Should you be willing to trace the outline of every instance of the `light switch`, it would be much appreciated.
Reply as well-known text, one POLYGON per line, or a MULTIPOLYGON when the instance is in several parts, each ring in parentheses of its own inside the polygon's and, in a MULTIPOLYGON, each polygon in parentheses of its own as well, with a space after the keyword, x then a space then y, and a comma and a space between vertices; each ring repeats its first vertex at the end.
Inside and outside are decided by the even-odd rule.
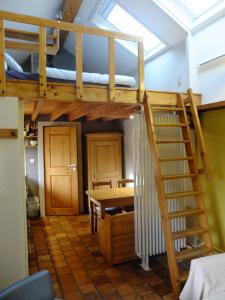
POLYGON ((35 162, 35 159, 34 158, 30 158, 29 162, 32 164, 36 163, 35 162))

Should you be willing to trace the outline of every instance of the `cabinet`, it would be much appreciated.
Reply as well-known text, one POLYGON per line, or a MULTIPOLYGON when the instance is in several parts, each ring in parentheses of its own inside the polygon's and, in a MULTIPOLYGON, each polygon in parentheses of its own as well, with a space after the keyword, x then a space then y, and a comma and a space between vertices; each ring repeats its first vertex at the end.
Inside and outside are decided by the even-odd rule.
POLYGON ((98 234, 100 251, 107 263, 111 265, 136 259, 135 250, 135 246, 134 239, 135 241, 134 228, 134 212, 129 212, 113 215, 106 214, 104 218, 105 219, 99 218, 100 223, 99 226, 99 232, 98 234))
POLYGON ((117 187, 117 181, 122 178, 122 150, 121 146, 122 134, 118 133, 102 133, 100 134, 87 134, 87 151, 88 183, 88 189, 92 189, 92 181, 107 181, 111 179, 113 187, 117 187))

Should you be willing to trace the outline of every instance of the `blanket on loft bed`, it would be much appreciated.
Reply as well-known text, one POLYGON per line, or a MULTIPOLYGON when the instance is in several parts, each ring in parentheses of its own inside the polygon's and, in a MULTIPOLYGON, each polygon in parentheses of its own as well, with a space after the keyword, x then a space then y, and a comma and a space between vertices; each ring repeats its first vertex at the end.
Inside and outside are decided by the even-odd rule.
MULTIPOLYGON (((47 80, 50 82, 58 82, 69 83, 73 84, 76 79, 76 72, 74 71, 60 69, 54 68, 48 68, 47 66, 46 70, 47 80)), ((92 84, 107 85, 109 82, 109 75, 107 74, 91 73, 83 72, 82 76, 83 80, 84 83, 88 84, 92 84)), ((14 70, 6 70, 6 75, 7 79, 25 80, 29 80, 38 81, 39 79, 39 73, 21 72, 14 70)), ((116 75, 115 77, 116 85, 119 86, 130 87, 134 87, 136 83, 135 78, 128 76, 120 75, 116 75)))

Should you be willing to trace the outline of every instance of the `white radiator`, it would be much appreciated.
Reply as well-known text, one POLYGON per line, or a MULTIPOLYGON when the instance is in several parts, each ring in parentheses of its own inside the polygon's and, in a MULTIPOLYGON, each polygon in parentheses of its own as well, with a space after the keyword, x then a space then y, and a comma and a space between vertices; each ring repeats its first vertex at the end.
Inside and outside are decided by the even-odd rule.
MULTIPOLYGON (((145 270, 149 269, 149 256, 160 254, 165 252, 165 243, 162 230, 161 220, 157 197, 157 192, 154 179, 154 172, 152 164, 152 159, 146 129, 144 114, 142 113, 136 115, 134 119, 135 161, 135 243, 136 253, 142 260, 142 266, 145 270)), ((160 156, 181 156, 185 155, 185 149, 183 144, 160 144, 159 148, 160 156)), ((181 161, 183 162, 170 162, 162 163, 163 169, 163 174, 171 174, 187 172, 188 168, 187 162, 181 161)), ((181 139, 182 133, 180 128, 157 128, 156 132, 159 139, 181 139)), ((169 181, 165 181, 165 188, 166 192, 182 191, 191 183, 186 180, 171 180, 169 181)), ((159 123, 175 123, 179 123, 177 114, 164 113, 162 114, 156 114, 155 121, 159 123)), ((179 199, 177 200, 168 200, 168 207, 169 211, 183 210, 185 206, 185 199, 179 199)), ((173 231, 185 229, 185 221, 183 217, 172 221, 172 229, 173 231)), ((177 251, 186 246, 186 239, 175 241, 175 247, 177 251)))

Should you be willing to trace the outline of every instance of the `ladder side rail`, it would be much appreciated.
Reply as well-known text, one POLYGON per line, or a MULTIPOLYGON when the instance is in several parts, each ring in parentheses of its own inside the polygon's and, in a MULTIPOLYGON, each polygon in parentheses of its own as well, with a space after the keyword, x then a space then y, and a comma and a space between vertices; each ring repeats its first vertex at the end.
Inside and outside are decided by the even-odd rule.
POLYGON ((150 99, 145 93, 144 106, 144 110, 147 130, 148 136, 149 141, 153 158, 153 165, 157 190, 159 205, 161 213, 162 224, 163 228, 166 245, 167 254, 171 280, 175 298, 178 299, 179 297, 180 289, 179 272, 175 256, 175 251, 172 239, 172 235, 170 223, 170 219, 168 217, 167 205, 167 201, 165 195, 160 164, 158 151, 156 143, 156 139, 155 134, 153 118, 151 110, 150 99))
POLYGON ((190 109, 193 120, 194 125, 196 132, 197 140, 200 150, 200 155, 202 160, 204 172, 207 179, 211 181, 212 177, 211 171, 209 166, 208 157, 205 144, 203 135, 200 121, 196 105, 194 101, 192 89, 188 89, 188 92, 187 90, 190 105, 190 109))
MULTIPOLYGON (((186 128, 182 128, 184 138, 187 139, 191 140, 191 134, 190 129, 188 125, 188 120, 186 111, 183 100, 183 96, 182 94, 178 94, 178 106, 182 108, 184 112, 179 112, 179 114, 181 122, 185 122, 188 126, 186 128)), ((201 192, 200 195, 195 196, 197 203, 198 208, 202 209, 202 210, 206 211, 205 205, 203 199, 199 176, 198 176, 191 178, 192 182, 193 190, 201 192)), ((190 144, 185 144, 187 155, 191 155, 195 158, 191 161, 188 161, 189 167, 191 173, 197 173, 198 171, 197 167, 197 163, 192 142, 188 143, 190 144)), ((208 220, 206 213, 199 215, 199 224, 201 227, 209 229, 209 225, 208 220)), ((212 241, 210 232, 208 231, 202 235, 203 237, 204 242, 207 247, 212 248, 212 241)))

